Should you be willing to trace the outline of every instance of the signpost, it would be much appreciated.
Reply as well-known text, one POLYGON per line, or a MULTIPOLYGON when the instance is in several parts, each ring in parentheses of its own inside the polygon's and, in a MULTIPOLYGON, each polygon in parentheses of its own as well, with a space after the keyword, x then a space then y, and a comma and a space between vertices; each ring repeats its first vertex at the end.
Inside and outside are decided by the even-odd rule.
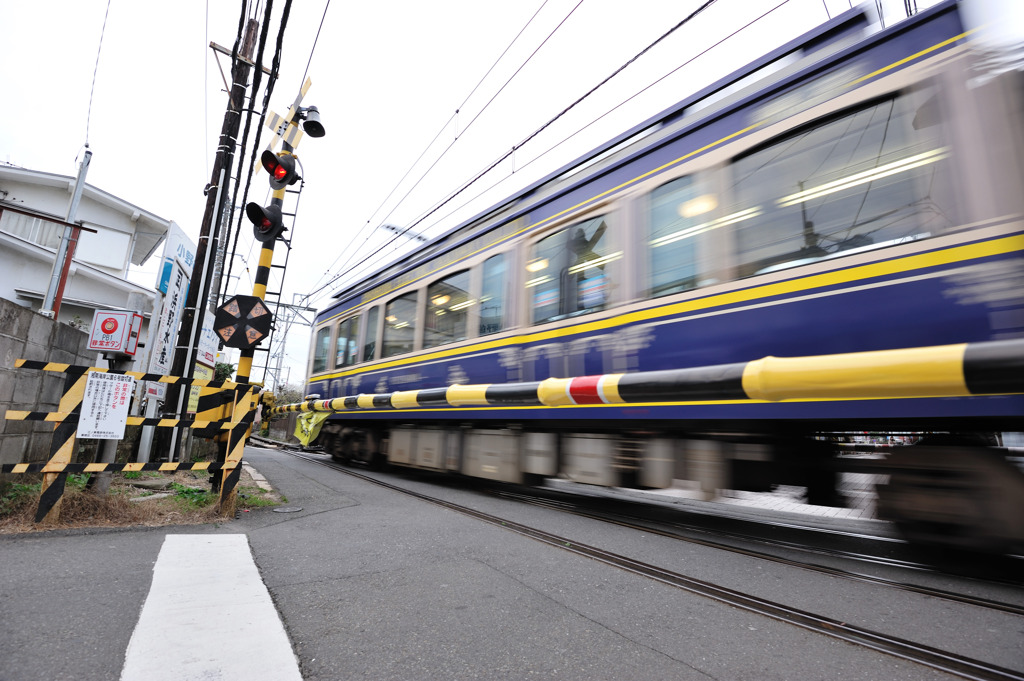
POLYGON ((131 399, 136 379, 129 375, 90 372, 87 379, 76 436, 82 438, 117 440, 123 439, 131 399))

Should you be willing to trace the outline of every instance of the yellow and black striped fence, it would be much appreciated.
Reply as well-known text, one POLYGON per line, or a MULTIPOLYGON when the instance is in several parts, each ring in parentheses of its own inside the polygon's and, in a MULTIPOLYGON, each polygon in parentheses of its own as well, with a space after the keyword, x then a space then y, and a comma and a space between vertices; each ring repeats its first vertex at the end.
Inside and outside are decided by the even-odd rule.
POLYGON ((760 401, 950 397, 1024 393, 1024 340, 1011 340, 803 357, 768 357, 748 362, 671 370, 566 378, 550 378, 542 381, 501 384, 463 385, 379 394, 365 394, 282 405, 269 410, 269 415, 291 412, 341 412, 365 410, 395 410, 430 407, 503 406, 553 406, 680 402, 685 401, 760 401))
POLYGON ((14 367, 66 374, 65 388, 56 412, 7 410, 6 420, 55 422, 49 460, 45 463, 3 464, 0 473, 43 473, 43 479, 39 505, 35 519, 36 523, 54 523, 58 518, 67 474, 124 471, 151 471, 204 470, 220 473, 220 511, 226 515, 234 515, 235 487, 240 475, 244 446, 255 415, 259 385, 183 377, 18 359, 14 367), (133 463, 72 463, 77 430, 88 374, 94 371, 131 376, 139 380, 182 386, 196 386, 200 388, 199 405, 195 418, 167 418, 127 417, 127 425, 190 429, 195 436, 222 439, 225 443, 223 462, 133 463))

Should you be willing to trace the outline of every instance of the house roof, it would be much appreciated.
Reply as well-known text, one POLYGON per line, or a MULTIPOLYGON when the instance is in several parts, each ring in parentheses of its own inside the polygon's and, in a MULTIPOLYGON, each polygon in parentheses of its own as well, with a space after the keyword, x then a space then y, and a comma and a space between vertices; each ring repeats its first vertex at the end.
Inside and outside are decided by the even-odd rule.
MULTIPOLYGON (((141 265, 154 254, 166 237, 171 222, 92 185, 86 183, 83 192, 83 198, 114 210, 126 215, 135 226, 132 250, 130 257, 132 265, 141 265)), ((65 189, 69 195, 73 190, 76 181, 75 177, 31 170, 14 166, 0 164, 0 181, 16 182, 28 185, 65 189)), ((63 218, 55 216, 59 221, 63 218)), ((31 207, 22 205, 18 207, 31 207)))

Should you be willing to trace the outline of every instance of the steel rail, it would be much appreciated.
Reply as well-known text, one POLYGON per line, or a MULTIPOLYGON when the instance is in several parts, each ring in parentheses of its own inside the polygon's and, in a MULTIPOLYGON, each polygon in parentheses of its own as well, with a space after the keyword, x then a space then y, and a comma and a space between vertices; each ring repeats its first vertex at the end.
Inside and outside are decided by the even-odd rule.
POLYGON ((747 594, 645 563, 561 536, 395 485, 295 451, 281 450, 297 458, 338 471, 367 482, 473 518, 566 551, 699 595, 748 611, 834 638, 862 646, 964 678, 980 681, 1024 681, 1024 672, 1013 670, 881 633, 747 594))
MULTIPOLYGON (((981 598, 944 590, 787 558, 763 552, 681 534, 682 531, 699 532, 709 531, 697 526, 632 517, 617 513, 612 515, 562 502, 553 502, 543 497, 532 497, 528 494, 499 491, 497 495, 512 498, 518 501, 623 527, 651 533, 706 547, 764 560, 817 573, 900 590, 958 603, 1020 616, 1024 616, 1024 606, 981 598)), ((793 542, 770 539, 726 531, 715 531, 720 535, 743 541, 755 542, 781 548, 800 550, 836 557, 916 570, 929 570, 925 565, 892 559, 885 559, 863 554, 819 547, 809 547, 793 542)))

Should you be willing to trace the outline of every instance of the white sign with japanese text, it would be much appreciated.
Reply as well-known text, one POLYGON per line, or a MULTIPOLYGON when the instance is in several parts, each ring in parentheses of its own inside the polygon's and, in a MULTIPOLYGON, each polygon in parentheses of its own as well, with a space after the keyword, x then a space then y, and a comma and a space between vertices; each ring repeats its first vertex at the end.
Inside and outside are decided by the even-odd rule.
POLYGON ((135 379, 131 376, 98 372, 90 372, 87 379, 76 436, 80 438, 103 439, 123 439, 131 399, 134 389, 135 379))

